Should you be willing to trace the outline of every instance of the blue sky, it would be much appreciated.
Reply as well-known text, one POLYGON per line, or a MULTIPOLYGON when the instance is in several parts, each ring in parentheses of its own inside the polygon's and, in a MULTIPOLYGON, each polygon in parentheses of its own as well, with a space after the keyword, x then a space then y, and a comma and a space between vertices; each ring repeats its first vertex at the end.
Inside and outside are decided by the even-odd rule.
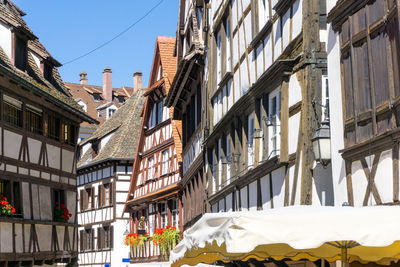
MULTIPOLYGON (((133 23, 159 2, 159 0, 37 0, 13 0, 27 14, 24 18, 35 34, 48 50, 59 62, 64 63, 89 51, 112 38, 133 23)), ((178 18, 179 0, 164 0, 150 15, 119 38, 101 49, 84 58, 59 68, 64 82, 79 82, 79 73, 85 70, 88 74, 89 84, 102 85, 102 72, 105 66, 111 67, 113 72, 113 87, 128 86, 133 87, 133 73, 138 70, 142 71, 144 76, 144 86, 147 87, 153 56, 156 36, 175 36, 178 18)))

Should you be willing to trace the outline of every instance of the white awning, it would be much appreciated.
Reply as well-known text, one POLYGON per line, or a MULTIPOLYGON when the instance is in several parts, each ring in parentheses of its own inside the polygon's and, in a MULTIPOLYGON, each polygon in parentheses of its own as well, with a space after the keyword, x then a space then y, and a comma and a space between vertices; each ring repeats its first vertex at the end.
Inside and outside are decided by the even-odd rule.
POLYGON ((230 261, 235 260, 246 260, 250 258, 261 260, 269 258, 280 259, 289 258, 295 260, 305 259, 316 260, 321 258, 331 261, 342 259, 343 247, 346 248, 346 261, 375 262, 386 264, 400 259, 400 206, 382 206, 355 208, 351 207, 323 207, 297 206, 261 211, 205 214, 202 218, 184 233, 184 239, 174 248, 170 258, 172 266, 179 266, 183 264, 212 263, 218 260, 230 261))

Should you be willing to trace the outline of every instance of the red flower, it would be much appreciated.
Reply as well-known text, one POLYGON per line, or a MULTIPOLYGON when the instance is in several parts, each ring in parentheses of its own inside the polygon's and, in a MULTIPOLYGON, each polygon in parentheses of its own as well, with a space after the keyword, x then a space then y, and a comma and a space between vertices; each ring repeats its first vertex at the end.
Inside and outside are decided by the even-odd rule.
POLYGON ((16 211, 15 208, 12 208, 12 213, 13 215, 16 211))

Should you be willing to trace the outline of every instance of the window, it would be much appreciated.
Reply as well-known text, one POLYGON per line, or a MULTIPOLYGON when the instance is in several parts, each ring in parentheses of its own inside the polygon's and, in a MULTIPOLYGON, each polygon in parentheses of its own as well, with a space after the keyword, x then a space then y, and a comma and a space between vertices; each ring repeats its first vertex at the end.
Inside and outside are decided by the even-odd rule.
POLYGON ((179 206, 178 199, 173 199, 171 204, 172 208, 171 209, 172 221, 171 225, 177 227, 178 229, 179 225, 179 206))
POLYGON ((248 116, 247 133, 247 140, 248 168, 253 168, 254 164, 254 159, 255 153, 254 153, 255 133, 255 113, 253 112, 248 116))
POLYGON ((93 98, 95 102, 97 102, 101 101, 100 95, 98 94, 93 94, 93 98))
POLYGON ((220 29, 217 34, 216 38, 217 54, 217 84, 219 84, 222 79, 222 32, 221 34, 222 29, 220 29))
POLYGON ((61 125, 60 119, 55 117, 55 116, 48 115, 47 118, 47 124, 45 128, 46 134, 46 136, 52 139, 59 141, 60 139, 60 123, 61 125))
POLYGON ((230 22, 229 18, 225 18, 224 23, 225 32, 226 40, 225 50, 226 66, 226 72, 231 72, 231 43, 230 38, 231 40, 230 26, 230 22))
POLYGON ((43 68, 44 68, 43 71, 43 75, 45 79, 51 83, 53 80, 53 68, 50 64, 45 62, 43 68))
POLYGON ((21 196, 20 183, 6 180, 1 180, 0 178, 0 195, 7 198, 8 203, 15 209, 15 213, 12 215, 15 217, 22 217, 22 201, 21 196))
POLYGON ((341 25, 333 25, 339 28, 339 34, 344 93, 345 141, 346 146, 357 144, 396 127, 393 123, 394 113, 398 112, 399 107, 396 103, 394 108, 395 112, 391 111, 389 107, 391 103, 395 103, 400 94, 400 71, 399 67, 400 59, 400 47, 399 26, 397 8, 393 1, 376 0, 369 2, 357 10, 346 10, 348 16, 346 20, 340 21, 341 25), (394 88, 393 92, 390 88, 394 88))
POLYGON ((164 202, 160 204, 161 206, 160 214, 161 216, 161 228, 165 228, 168 224, 168 210, 167 203, 164 202))
POLYGON ((84 232, 85 230, 84 246, 84 250, 90 251, 94 249, 94 233, 93 229, 85 229, 84 232))
POLYGON ((271 92, 268 98, 269 100, 268 122, 269 134, 269 158, 275 156, 279 154, 280 144, 280 102, 281 102, 279 89, 275 89, 272 93, 271 92))
POLYGON ((168 173, 169 157, 169 149, 168 149, 162 152, 162 172, 161 174, 163 175, 167 173, 168 173))
POLYGON ((164 98, 163 100, 154 104, 150 115, 149 122, 149 128, 151 128, 159 124, 165 120, 169 118, 169 115, 166 108, 164 106, 164 98))
POLYGON ((23 71, 25 71, 26 67, 27 55, 27 41, 17 36, 15 36, 15 44, 14 65, 19 69, 23 71))
POLYGON ((116 110, 114 109, 109 109, 108 112, 108 118, 109 118, 114 114, 116 110))
POLYGON ((163 118, 163 114, 164 100, 163 100, 157 104, 157 124, 161 123, 163 118))
POLYGON ((218 189, 221 190, 223 185, 222 176, 222 139, 218 139, 218 150, 215 152, 217 152, 218 168, 218 178, 217 176, 218 182, 218 189))
POLYGON ((106 183, 108 184, 99 185, 98 190, 98 206, 100 207, 104 207, 111 206, 113 203, 113 192, 112 194, 113 188, 112 183, 106 183))
POLYGON ((100 148, 100 143, 98 140, 97 142, 93 142, 92 145, 92 158, 94 158, 99 154, 100 148))
POLYGON ((75 145, 77 140, 76 135, 76 127, 72 125, 68 124, 64 124, 64 142, 68 144, 75 145))
POLYGON ((148 180, 154 179, 153 178, 154 172, 153 167, 153 163, 154 159, 155 158, 151 157, 148 160, 148 180))
POLYGON ((54 193, 54 203, 55 208, 61 209, 61 205, 65 204, 65 201, 64 190, 55 190, 53 191, 54 193))
POLYGON ((86 210, 93 209, 94 207, 94 192, 93 188, 88 188, 86 189, 81 191, 81 210, 86 210))
POLYGON ((31 132, 38 134, 42 134, 44 132, 43 131, 42 110, 28 104, 26 106, 26 129, 31 132))
POLYGON ((3 95, 3 120, 8 123, 14 126, 18 127, 22 127, 22 102, 7 95, 3 95))
POLYGON ((98 250, 107 249, 113 248, 113 226, 99 226, 101 227, 97 228, 97 242, 98 250))
POLYGON ((122 97, 118 97, 118 103, 121 104, 125 102, 124 98, 122 97))

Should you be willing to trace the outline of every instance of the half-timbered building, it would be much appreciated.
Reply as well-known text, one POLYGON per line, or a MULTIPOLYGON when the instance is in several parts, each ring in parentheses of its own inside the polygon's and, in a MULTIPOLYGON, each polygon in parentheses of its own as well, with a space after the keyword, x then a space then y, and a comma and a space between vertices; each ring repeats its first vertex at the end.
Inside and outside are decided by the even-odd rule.
POLYGON ((129 216, 123 210, 129 187, 140 127, 140 115, 143 108, 144 100, 143 93, 146 91, 139 86, 132 95, 115 113, 112 117, 99 127, 93 135, 82 142, 79 147, 82 155, 78 163, 78 206, 79 240, 79 266, 120 266, 122 259, 129 257, 129 248, 123 244, 124 232, 128 230, 129 224, 129 216))
POLYGON ((206 90, 205 73, 205 44, 206 34, 203 33, 207 26, 204 9, 205 9, 204 3, 198 5, 195 1, 185 0, 180 0, 176 52, 178 63, 177 72, 175 76, 170 90, 166 99, 166 106, 174 108, 173 118, 175 118, 182 121, 182 156, 183 160, 182 167, 183 207, 184 211, 183 220, 183 225, 185 229, 194 223, 206 210, 206 185, 204 165, 204 158, 202 146, 204 139, 207 113, 204 99, 206 90))
POLYGON ((292 205, 334 205, 334 194, 331 170, 331 164, 316 162, 312 144, 313 137, 320 124, 321 114, 325 109, 326 89, 326 13, 325 1, 313 0, 308 1, 298 0, 238 0, 224 1, 210 1, 210 8, 205 10, 210 22, 208 36, 208 74, 206 78, 208 83, 207 104, 209 115, 209 134, 205 140, 205 156, 208 185, 208 199, 212 212, 269 209, 292 205))
POLYGON ((69 266, 76 266, 77 254, 76 179, 76 163, 75 158, 77 137, 80 123, 84 121, 91 123, 97 122, 87 115, 73 99, 61 80, 57 67, 61 66, 38 40, 22 18, 26 14, 8 0, 0 1, 0 171, 0 185, 1 205, 4 206, 6 200, 13 208, 12 215, 0 211, 0 266, 35 266, 40 265, 55 266, 59 263, 69 266))
MULTIPOLYGON (((181 125, 180 121, 172 119, 173 108, 164 107, 165 98, 169 91, 176 69, 176 57, 174 56, 175 38, 171 37, 157 37, 148 89, 144 94, 146 98, 142 114, 141 127, 134 165, 129 194, 126 205, 126 209, 131 215, 131 233, 137 233, 141 216, 145 216, 145 231, 151 236, 157 228, 164 228, 168 225, 175 226, 182 231, 182 220, 181 181, 180 167, 181 161, 181 125)), ((158 247, 151 242, 146 242, 144 249, 131 251, 131 263, 162 261, 158 247)))
POLYGON ((328 20, 329 24, 328 55, 329 85, 330 103, 337 108, 331 110, 332 145, 335 149, 332 152, 333 175, 338 181, 336 186, 348 194, 341 195, 338 201, 347 203, 352 206, 360 206, 390 204, 399 204, 399 139, 400 83, 400 40, 399 21, 400 1, 395 0, 351 1, 342 0, 338 1, 329 1, 328 7, 329 13, 328 20))

